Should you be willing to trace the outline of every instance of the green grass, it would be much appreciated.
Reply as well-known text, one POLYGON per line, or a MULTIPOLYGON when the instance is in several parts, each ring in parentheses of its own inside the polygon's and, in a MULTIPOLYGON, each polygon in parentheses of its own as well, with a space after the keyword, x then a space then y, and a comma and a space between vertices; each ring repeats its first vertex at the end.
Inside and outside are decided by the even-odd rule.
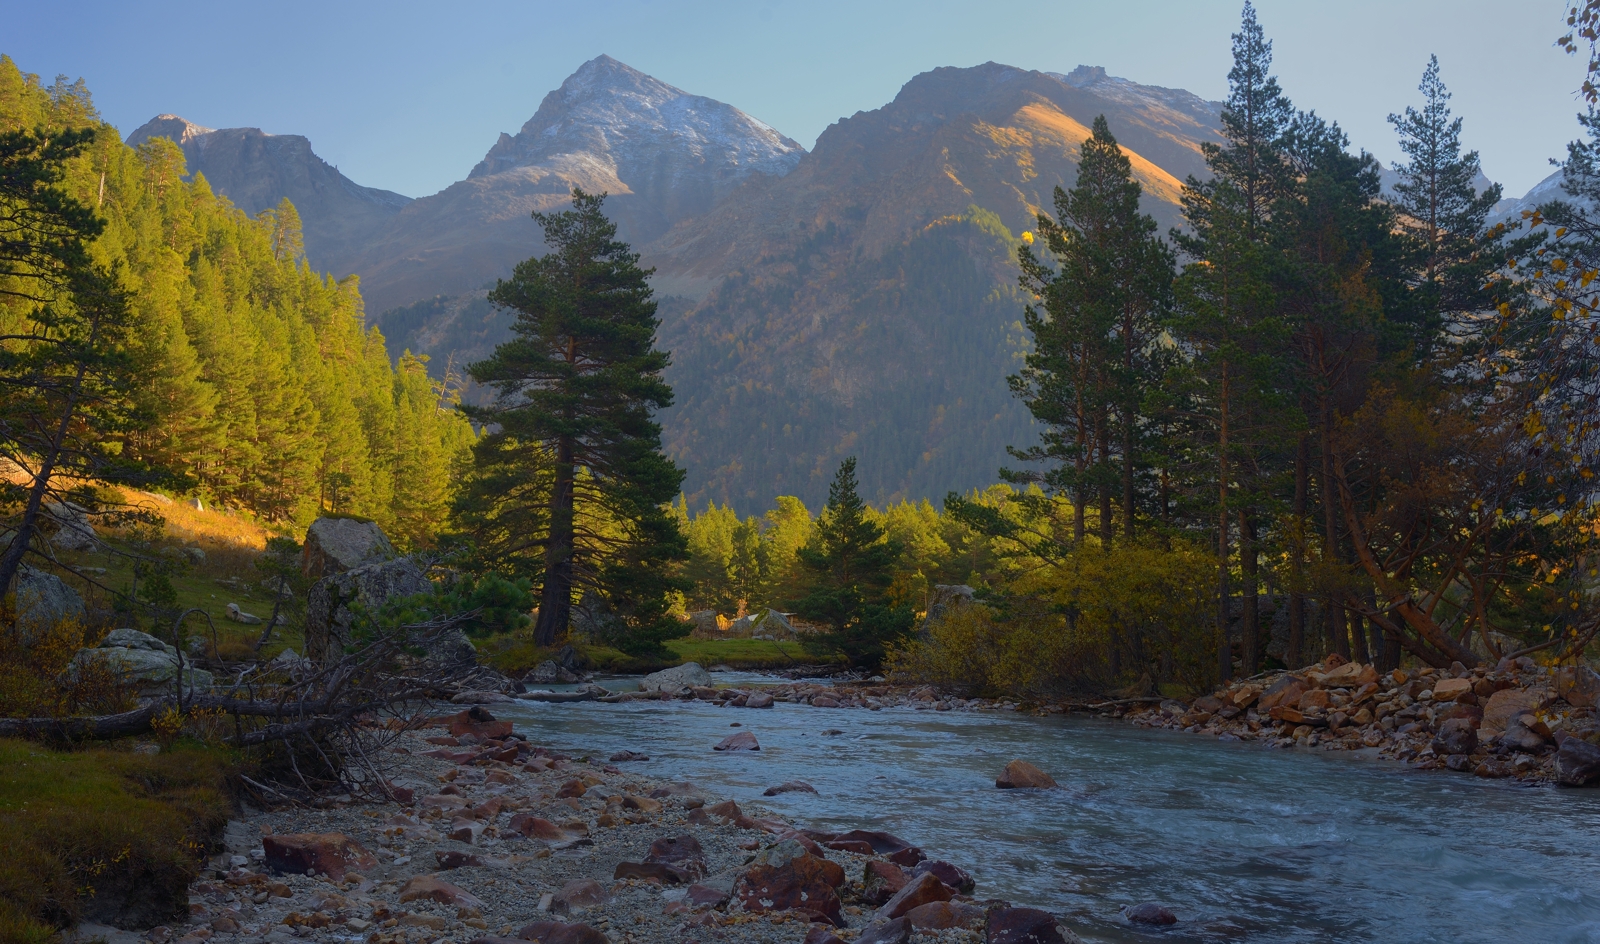
POLYGON ((59 930, 86 918, 144 927, 182 918, 187 906, 187 887, 198 871, 204 852, 227 819, 231 807, 226 782, 234 763, 224 751, 181 745, 153 756, 106 748, 62 752, 21 740, 0 739, 0 894, 0 941, 46 942, 59 930))
POLYGON ((807 653, 800 643, 747 639, 705 640, 685 638, 671 641, 667 645, 677 658, 679 663, 693 661, 707 667, 724 663, 734 668, 773 669, 835 661, 807 653))

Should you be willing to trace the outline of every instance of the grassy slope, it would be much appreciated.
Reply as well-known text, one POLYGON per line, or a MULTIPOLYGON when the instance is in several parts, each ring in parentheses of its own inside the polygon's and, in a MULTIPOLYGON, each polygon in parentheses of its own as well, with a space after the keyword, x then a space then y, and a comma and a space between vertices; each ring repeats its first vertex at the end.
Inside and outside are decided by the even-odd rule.
MULTIPOLYGON (((747 639, 705 640, 683 638, 667 642, 670 657, 655 659, 634 657, 609 647, 580 645, 579 649, 590 666, 601 671, 630 673, 652 671, 692 661, 704 666, 725 665, 739 669, 772 670, 831 661, 808 654, 799 643, 747 639)), ((518 674, 534 667, 553 656, 554 650, 537 648, 526 634, 521 633, 477 641, 485 662, 507 674, 518 674)))
POLYGON ((55 930, 89 917, 147 926, 181 918, 187 907, 187 886, 197 872, 206 847, 226 821, 231 805, 225 785, 232 761, 224 752, 186 745, 153 756, 102 748, 63 753, 19 740, 0 740, 0 871, 0 941, 47 941, 55 930))

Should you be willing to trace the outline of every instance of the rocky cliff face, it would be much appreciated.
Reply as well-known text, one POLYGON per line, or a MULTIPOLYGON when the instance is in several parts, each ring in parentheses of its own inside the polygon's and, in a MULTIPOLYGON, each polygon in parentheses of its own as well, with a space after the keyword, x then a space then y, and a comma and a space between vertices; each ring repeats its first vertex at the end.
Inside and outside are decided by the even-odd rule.
POLYGON ((293 202, 301 216, 307 256, 313 266, 341 277, 351 272, 350 259, 371 239, 373 234, 410 202, 410 198, 393 192, 359 186, 315 154, 307 138, 297 135, 269 135, 256 128, 209 129, 174 115, 164 113, 129 134, 127 142, 134 147, 154 137, 168 137, 183 148, 190 173, 202 173, 214 189, 252 216, 275 205, 285 196, 293 202))
POLYGON ((745 185, 712 211, 681 224, 643 250, 662 290, 683 293, 662 325, 661 344, 673 352, 677 406, 663 418, 669 452, 688 469, 691 498, 734 502, 743 510, 760 510, 775 492, 819 502, 839 457, 856 453, 864 492, 875 501, 926 496, 988 484, 1009 460, 1004 447, 1030 444, 1038 434, 1005 385, 1026 345, 1014 261, 1017 236, 1051 206, 1054 187, 1073 185, 1079 151, 1097 115, 1105 114, 1145 190, 1144 207, 1165 227, 1179 223, 1182 178, 1205 173, 1201 143, 1220 140, 1219 106, 1182 91, 1141 86, 1090 67, 1057 76, 991 63, 967 69, 943 68, 916 77, 884 108, 854 115, 829 127, 791 173, 745 185))
POLYGON ((752 177, 779 177, 793 169, 805 149, 763 123, 726 104, 679 90, 604 55, 584 64, 544 101, 515 137, 504 133, 465 180, 408 206, 351 264, 362 276, 370 308, 380 311, 441 294, 454 295, 508 274, 515 263, 542 251, 541 233, 529 214, 566 206, 573 187, 610 194, 606 209, 619 225, 620 237, 640 247, 678 223, 711 210, 752 177))

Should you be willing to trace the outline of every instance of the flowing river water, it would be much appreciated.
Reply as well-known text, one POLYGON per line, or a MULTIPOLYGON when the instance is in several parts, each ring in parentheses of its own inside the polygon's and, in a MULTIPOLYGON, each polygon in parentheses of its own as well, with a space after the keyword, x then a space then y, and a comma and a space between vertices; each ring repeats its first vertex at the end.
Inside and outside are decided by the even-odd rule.
MULTIPOLYGON (((578 755, 603 756, 627 748, 652 757, 637 767, 654 778, 693 781, 722 796, 768 808, 801 827, 885 829, 975 874, 978 897, 998 897, 1057 912, 1089 942, 1460 942, 1600 943, 1600 791, 1525 787, 1319 752, 1284 751, 1085 718, 1024 716, 1011 712, 831 709, 781 703, 770 709, 719 708, 706 702, 645 702, 496 705, 536 743, 578 755), (1052 774, 1062 788, 1050 791, 996 790, 994 776, 1013 758, 1023 758, 1052 774), (1120 906, 1156 900, 1179 915, 1180 924, 1160 931, 1134 928, 1120 918, 1120 906), (738 723, 760 739, 760 753, 716 754, 710 749, 738 723), (765 787, 801 779, 819 791, 762 798, 765 787)), ((719 681, 744 684, 754 677, 721 675, 719 681)))

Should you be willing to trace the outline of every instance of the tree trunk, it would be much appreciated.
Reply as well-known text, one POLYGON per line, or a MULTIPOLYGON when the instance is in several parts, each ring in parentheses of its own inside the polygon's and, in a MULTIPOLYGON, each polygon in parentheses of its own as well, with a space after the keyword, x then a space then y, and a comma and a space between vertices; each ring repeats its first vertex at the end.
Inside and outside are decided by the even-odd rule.
POLYGON ((1219 465, 1218 491, 1219 497, 1217 546, 1218 564, 1218 587, 1217 598, 1218 666, 1220 681, 1226 681, 1232 677, 1231 651, 1228 636, 1230 592, 1229 581, 1229 520, 1228 497, 1229 474, 1228 459, 1229 437, 1229 407, 1230 384, 1227 366, 1223 365, 1219 419, 1218 461, 1219 465))
POLYGON ((1241 510, 1239 517, 1241 566, 1243 572, 1241 629, 1242 633, 1242 672, 1247 677, 1256 674, 1259 658, 1259 565, 1255 523, 1252 515, 1247 511, 1241 510))
POLYGON ((1112 489, 1110 483, 1106 481, 1104 473, 1107 469, 1110 443, 1109 414, 1105 412, 1099 421, 1098 448, 1102 473, 1099 477, 1100 532, 1103 548, 1107 550, 1111 548, 1114 529, 1112 489))
MULTIPOLYGON (((1333 482, 1332 459, 1332 408, 1324 397, 1321 413, 1321 498, 1324 522, 1323 547, 1323 567, 1330 570, 1339 560, 1338 545, 1338 502, 1337 487, 1333 482)), ((1323 594, 1323 626, 1326 639, 1333 652, 1348 660, 1350 656, 1349 640, 1344 624, 1341 606, 1332 591, 1323 594)))
POLYGON ((558 440, 555 478, 550 501, 550 535, 545 551, 545 572, 538 619, 535 629, 535 644, 544 647, 553 645, 558 636, 566 632, 570 621, 573 576, 574 526, 574 444, 569 437, 558 440))
POLYGON ((1288 669, 1297 669, 1303 665, 1306 608, 1304 591, 1305 581, 1305 524, 1308 507, 1308 457, 1309 439, 1307 434, 1302 434, 1298 440, 1295 459, 1295 473, 1293 507, 1294 532, 1290 542, 1291 587, 1288 595, 1289 627, 1285 658, 1288 669))

